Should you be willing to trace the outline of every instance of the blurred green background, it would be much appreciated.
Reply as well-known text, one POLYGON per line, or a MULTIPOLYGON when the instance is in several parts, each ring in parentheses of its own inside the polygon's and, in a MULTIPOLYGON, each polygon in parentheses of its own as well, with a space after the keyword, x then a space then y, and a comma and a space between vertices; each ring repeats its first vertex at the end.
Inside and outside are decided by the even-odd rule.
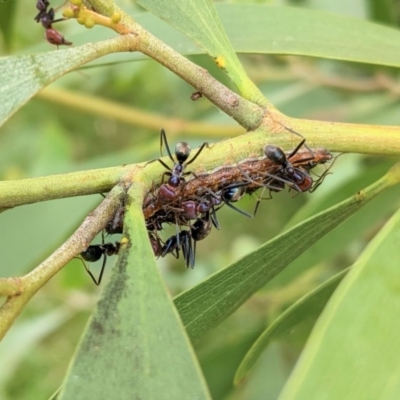
MULTIPOLYGON (((13 116, 0 130, 0 180, 11 180, 146 161, 159 156, 159 130, 168 125, 167 133, 171 144, 184 139, 195 148, 204 141, 218 141, 230 136, 236 124, 203 98, 194 103, 189 99, 194 89, 151 60, 115 63, 106 58, 79 72, 70 73, 52 85, 54 89, 92 96, 128 107, 144 115, 144 122, 134 121, 128 124, 120 119, 87 112, 83 107, 69 107, 39 95, 13 116), (221 124, 220 134, 213 136, 185 132, 185 126, 190 122, 221 124), (155 130, 152 121, 161 116, 160 126, 155 130)), ((272 399, 276 397, 292 369, 312 325, 273 344, 258 363, 250 379, 237 388, 232 388, 232 377, 239 362, 254 339, 271 320, 294 301, 333 274, 350 265, 399 204, 399 190, 395 188, 381 195, 348 221, 315 245, 206 338, 195 348, 214 399, 272 399)), ((293 117, 332 121, 395 125, 400 123, 399 102, 400 84, 397 70, 343 62, 287 56, 242 55, 241 59, 249 74, 270 101, 281 111, 293 117)), ((70 359, 101 288, 96 288, 85 272, 80 260, 74 260, 37 294, 0 345, 0 399, 24 399, 48 398, 61 383, 70 359)), ((277 193, 272 200, 263 202, 255 219, 248 219, 226 207, 219 214, 221 231, 214 230, 206 240, 198 243, 195 270, 185 270, 183 261, 168 257, 157 261, 172 295, 191 287, 282 231, 285 227, 345 198, 377 179, 394 163, 395 159, 357 155, 341 155, 323 184, 315 193, 292 197, 290 193, 277 193)), ((61 200, 20 207, 3 213, 0 228, 1 276, 18 276, 31 270, 65 240, 102 198, 96 195, 61 200)), ((57 50, 44 40, 42 27, 34 22, 35 2, 10 0, 0 3, 0 51, 1 55, 57 50)), ((236 3, 263 3, 304 7, 371 20, 396 27, 400 20, 400 2, 378 1, 281 0, 277 1, 236 1, 236 3)), ((113 32, 98 27, 88 32, 72 20, 56 26, 74 45, 113 36, 113 32)), ((220 76, 207 56, 191 56, 192 60, 220 76)), ((130 13, 143 13, 126 0, 117 2, 130 13)), ((255 198, 247 198, 240 203, 241 208, 252 212, 255 198)), ((116 258, 111 257, 106 267, 110 270, 116 258)))

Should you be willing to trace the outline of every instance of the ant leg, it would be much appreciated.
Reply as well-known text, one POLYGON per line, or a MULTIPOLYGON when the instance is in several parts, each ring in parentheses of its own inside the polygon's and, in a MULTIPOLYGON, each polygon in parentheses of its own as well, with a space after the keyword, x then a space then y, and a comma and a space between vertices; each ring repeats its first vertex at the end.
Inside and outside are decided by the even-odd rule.
POLYGON ((265 190, 265 186, 264 186, 260 195, 257 200, 253 213, 253 217, 255 217, 259 207, 262 197, 263 194, 265 190))
POLYGON ((191 245, 190 257, 190 265, 191 269, 194 269, 195 264, 196 250, 196 245, 197 241, 194 240, 193 247, 193 249, 191 245))
POLYGON ((165 162, 160 159, 157 159, 150 162, 157 161, 163 165, 166 169, 170 171, 172 170, 165 162))
POLYGON ((189 165, 190 164, 195 161, 195 160, 199 155, 201 153, 205 146, 207 146, 208 149, 209 147, 209 146, 208 142, 204 142, 199 149, 195 155, 187 162, 186 162, 185 166, 189 165))
POLYGON ((206 184, 208 182, 193 172, 191 171, 187 171, 182 174, 182 176, 193 175, 194 178, 197 179, 206 184))
POLYGON ((195 264, 195 250, 196 242, 195 240, 193 245, 192 242, 192 238, 190 234, 185 234, 184 237, 182 245, 183 254, 185 261, 186 268, 190 268, 193 269, 195 264))
MULTIPOLYGON (((87 272, 97 287, 98 286, 99 286, 102 280, 102 277, 104 272, 107 259, 107 257, 105 253, 103 255, 103 261, 99 276, 98 276, 97 280, 95 277, 82 259, 82 261, 87 272)), ((104 245, 104 230, 101 231, 102 239, 102 245, 104 245)))
POLYGON ((171 253, 175 258, 179 258, 179 251, 176 244, 176 240, 177 240, 176 236, 172 236, 166 240, 161 250, 161 257, 165 257, 168 253, 171 253))
MULTIPOLYGON (((315 155, 314 154, 311 149, 311 151, 313 155, 308 157, 306 157, 302 159, 297 160, 292 163, 293 168, 294 167, 303 166, 301 165, 307 162, 315 159, 315 155)), ((288 157, 288 161, 290 161, 289 159, 288 157)))
MULTIPOLYGON (((271 188, 267 185, 265 185, 262 190, 261 194, 258 196, 256 204, 254 209, 253 216, 255 217, 256 214, 258 210, 259 205, 261 202, 261 200, 271 200, 272 198, 271 192, 271 188), (267 187, 269 190, 269 197, 262 197, 264 192, 267 187)), ((282 190, 282 188, 279 188, 278 191, 282 190)))
POLYGON ((220 228, 218 220, 216 213, 215 207, 213 205, 211 209, 210 218, 212 223, 216 229, 220 230, 220 228))
POLYGON ((287 160, 291 160, 289 159, 292 158, 305 143, 306 139, 303 138, 303 139, 290 154, 291 155, 287 156, 287 160))
MULTIPOLYGON (((170 150, 166 136, 166 133, 164 129, 161 129, 160 138, 160 153, 162 157, 162 151, 163 145, 164 143, 169 157, 174 164, 175 162, 170 150)), ((163 162, 162 164, 165 166, 165 165, 163 162)), ((170 169, 169 167, 166 168, 170 169)), ((160 159, 159 161, 161 162, 160 159)))
POLYGON ((186 235, 185 234, 183 239, 182 246, 182 252, 185 263, 186 268, 189 268, 190 260, 190 256, 191 248, 190 243, 188 240, 188 236, 186 235))
MULTIPOLYGON (((99 276, 98 275, 97 283, 95 279, 94 282, 97 286, 99 286, 102 280, 103 274, 104 273, 107 259, 107 255, 105 254, 104 253, 103 260, 103 261, 99 276)), ((91 275, 93 276, 92 273, 91 275)))
POLYGON ((225 202, 226 205, 232 209, 240 213, 245 216, 250 218, 254 218, 254 215, 252 215, 243 210, 240 209, 233 205, 229 202, 225 202))
POLYGON ((176 233, 177 245, 177 249, 180 249, 181 247, 180 239, 180 235, 181 231, 180 232, 180 227, 177 223, 175 224, 176 228, 176 233))
MULTIPOLYGON (((266 171, 265 175, 270 178, 272 183, 275 180, 281 182, 282 182, 295 190, 299 192, 303 192, 302 191, 297 184, 294 183, 289 180, 284 179, 276 175, 271 174, 267 172, 266 171)), ((280 191, 284 189, 283 188, 275 187, 274 186, 267 183, 265 183, 264 186, 272 190, 276 190, 280 191)))
POLYGON ((95 285, 98 286, 100 285, 103 272, 105 264, 103 261, 103 263, 102 270, 101 270, 99 278, 97 280, 95 277, 88 267, 87 266, 83 259, 79 257, 79 258, 83 264, 84 267, 86 271, 91 278, 95 285))
MULTIPOLYGON (((298 136, 305 140, 304 136, 294 130, 290 128, 278 121, 273 121, 280 125, 288 131, 298 136)), ((312 153, 313 153, 311 149, 309 148, 307 144, 305 144, 305 147, 312 153)))
POLYGON ((298 132, 290 128, 278 121, 273 121, 276 122, 288 131, 300 137, 305 140, 303 135, 302 135, 298 132))
MULTIPOLYGON (((259 186, 262 187, 263 185, 262 183, 258 183, 255 179, 251 178, 249 174, 240 167, 240 165, 237 165, 237 167, 242 175, 248 180, 243 182, 239 185, 235 185, 238 187, 239 186, 245 186, 250 184, 254 184, 259 186)), ((254 172, 254 171, 255 170, 251 171, 254 172)))
POLYGON ((337 156, 334 161, 330 164, 328 168, 325 167, 326 169, 318 178, 317 180, 311 189, 309 189, 310 194, 311 193, 315 191, 322 183, 327 175, 332 174, 332 173, 328 171, 330 170, 336 160, 337 156))
POLYGON ((67 19, 63 18, 58 18, 60 19, 53 20, 52 19, 51 24, 58 22, 64 21, 67 19))
POLYGON ((343 153, 340 154, 334 157, 333 161, 332 161, 327 168, 325 165, 325 169, 326 169, 322 174, 317 181, 316 187, 309 191, 311 192, 315 191, 323 181, 327 175, 332 174, 333 173, 329 172, 331 168, 332 168, 338 157, 340 157, 343 153))
MULTIPOLYGON (((169 172, 164 172, 161 178, 161 184, 165 184, 164 183, 165 176, 171 176, 173 175, 169 172)), ((159 161, 161 162, 160 159, 159 161)))

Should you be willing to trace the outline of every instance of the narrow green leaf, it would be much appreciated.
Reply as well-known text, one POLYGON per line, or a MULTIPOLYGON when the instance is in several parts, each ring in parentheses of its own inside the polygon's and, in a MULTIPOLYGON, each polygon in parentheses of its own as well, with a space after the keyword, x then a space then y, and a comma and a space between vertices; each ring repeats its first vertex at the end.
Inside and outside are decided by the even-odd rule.
POLYGON ((146 230, 141 205, 143 199, 139 196, 143 188, 134 186, 130 191, 133 198, 137 200, 128 207, 125 222, 126 230, 126 242, 122 241, 120 255, 109 282, 91 319, 69 372, 62 391, 59 399, 108 399, 210 399, 208 391, 186 334, 172 301, 163 284, 156 266, 146 230))
MULTIPOLYGON (((323 262, 323 260, 335 258, 344 248, 348 248, 350 243, 354 243, 357 239, 365 236, 365 232, 370 230, 372 226, 378 225, 398 208, 397 201, 399 197, 399 191, 396 186, 387 190, 378 197, 374 199, 366 205, 357 213, 323 238, 313 245, 311 249, 303 254, 291 263, 284 273, 279 276, 279 284, 283 284, 294 277, 302 273, 308 268, 313 265, 323 262)), ((360 188, 359 183, 354 181, 349 183, 346 187, 353 185, 349 192, 354 192, 356 188, 360 188)), ((301 218, 296 214, 295 218, 298 222, 310 216, 310 214, 301 218)), ((336 191, 338 195, 347 189, 342 188, 336 191)), ((375 175, 375 171, 370 171, 371 175, 375 175)), ((358 177, 360 181, 364 181, 362 177, 358 177)), ((331 198, 335 199, 335 194, 332 194, 331 198)), ((374 166, 379 171, 380 167, 374 166)), ((372 181, 368 179, 369 183, 372 181)))
POLYGON ((335 206, 310 218, 268 242, 252 253, 212 276, 192 289, 183 293, 175 298, 175 303, 190 338, 196 343, 205 333, 214 328, 231 314, 253 294, 280 272, 292 261, 319 239, 353 214, 380 192, 400 181, 400 164, 396 164, 388 173, 375 183, 335 206))
POLYGON ((261 93, 248 77, 233 48, 225 32, 213 3, 211 0, 176 0, 172 2, 166 2, 163 0, 136 0, 137 3, 184 33, 193 40, 211 56, 219 67, 225 71, 244 97, 257 102, 266 103, 261 93))
MULTIPOLYGON (((243 53, 286 54, 295 54, 373 64, 400 67, 400 31, 361 20, 314 11, 285 7, 273 7, 264 5, 236 4, 219 4, 217 8, 235 51, 243 53)), ((35 55, 17 56, 0 58, 0 96, 2 100, 0 108, 0 125, 41 89, 64 74, 90 61, 112 52, 107 45, 120 39, 116 38, 105 42, 89 44, 74 48, 48 52, 35 55)), ((138 21, 183 54, 197 54, 202 53, 188 40, 184 40, 182 35, 148 14, 137 16, 138 21)), ((113 60, 123 60, 142 59, 144 56, 118 53, 113 60)), ((91 31, 83 33, 90 36, 91 31)))
POLYGON ((299 325, 310 320, 316 320, 322 311, 330 297, 340 282, 347 273, 349 269, 346 269, 337 274, 304 296, 287 309, 262 333, 249 350, 239 366, 234 379, 236 385, 247 376, 251 369, 270 342, 289 333, 299 325))
POLYGON ((10 49, 12 41, 12 28, 13 26, 17 1, 13 0, 0 1, 0 30, 2 34, 4 43, 7 49, 10 49))
POLYGON ((218 8, 221 14, 222 21, 237 52, 260 53, 283 54, 295 54, 352 61, 395 66, 400 66, 400 31, 363 20, 311 10, 288 7, 281 7, 251 4, 237 4, 233 5, 221 4, 218 8))
MULTIPOLYGON (((230 3, 215 5, 232 46, 237 53, 282 54, 302 55, 355 62, 400 67, 400 31, 364 20, 312 10, 284 7, 270 6, 262 4, 234 4, 230 3)), ((187 55, 200 54, 204 52, 184 35, 149 13, 141 13, 134 16, 137 21, 156 36, 181 53, 187 55)), ((110 63, 123 61, 144 59, 143 54, 123 54, 119 53, 108 58, 110 63)))
POLYGON ((315 399, 399 399, 400 397, 399 375, 400 371, 400 342, 399 338, 400 322, 399 254, 400 222, 400 211, 398 211, 370 243, 355 265, 334 293, 316 325, 311 335, 300 360, 281 395, 280 400, 297 399, 309 399, 312 392, 315 399))
POLYGON ((0 58, 0 96, 1 100, 0 111, 0 126, 14 113, 39 91, 44 87, 63 75, 92 60, 114 51, 114 46, 123 40, 123 37, 117 37, 107 41, 80 46, 67 49, 59 50, 33 55, 13 56, 0 58))
POLYGON ((366 4, 369 10, 370 19, 385 24, 396 25, 396 19, 397 15, 396 10, 396 2, 388 0, 366 0, 366 4))

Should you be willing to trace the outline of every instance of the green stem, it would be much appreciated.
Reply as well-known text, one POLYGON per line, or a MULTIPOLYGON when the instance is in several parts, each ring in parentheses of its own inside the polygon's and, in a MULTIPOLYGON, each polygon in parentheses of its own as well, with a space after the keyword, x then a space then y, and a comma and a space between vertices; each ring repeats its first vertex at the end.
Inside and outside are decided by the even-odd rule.
MULTIPOLYGON (((36 202, 81 195, 107 192, 120 181, 129 184, 134 179, 141 182, 147 189, 151 188, 153 182, 158 183, 164 171, 163 167, 157 163, 144 163, 58 175, 13 181, 6 181, 0 182, 0 209, 4 209, 36 202)), ((400 127, 374 126, 287 119, 289 127, 304 134, 310 147, 324 147, 331 151, 348 152, 356 152, 369 154, 400 155, 400 127), (325 129, 329 129, 328 135, 325 129)), ((245 158, 257 156, 261 156, 263 147, 267 144, 277 145, 286 150, 293 148, 298 144, 300 138, 286 130, 282 125, 277 124, 273 127, 281 132, 269 133, 267 126, 254 132, 216 143, 205 149, 197 160, 189 167, 194 173, 208 171, 220 166, 234 164, 245 158)), ((170 159, 165 157, 164 161, 169 165, 170 159)))
MULTIPOLYGON (((186 70, 188 65, 193 64, 175 52, 156 38, 140 27, 137 23, 132 24, 133 19, 111 1, 105 0, 89 0, 88 2, 100 13, 111 17, 116 14, 123 16, 121 21, 129 27, 139 33, 142 40, 143 46, 140 50, 162 64, 195 86, 195 82, 201 84, 195 77, 199 74, 187 75, 186 70), (173 52, 169 54, 172 58, 177 55, 181 58, 178 63, 173 62, 169 63, 168 57, 165 57, 165 50, 173 52), (187 65, 183 67, 185 74, 180 75, 176 66, 180 67, 183 60, 187 65), (160 54, 161 49, 164 54, 160 54), (192 79, 193 83, 188 79, 192 79)), ((215 54, 210 54, 218 66, 224 69, 228 76, 240 91, 243 97, 238 96, 242 100, 247 99, 251 99, 249 106, 253 103, 257 104, 263 108, 272 106, 264 96, 259 89, 248 76, 233 49, 227 38, 225 45, 227 51, 231 56, 230 63, 222 67, 219 63, 224 60, 223 55, 215 54)), ((249 126, 241 124, 249 129, 253 129, 257 126, 251 120, 249 126)), ((206 78, 210 77, 207 72, 206 78)), ((219 108, 223 109, 219 104, 219 108)), ((223 85, 220 86, 226 89, 223 85)))
POLYGON ((64 243, 36 268, 26 275, 20 278, 0 278, 0 294, 8 296, 5 302, 0 309, 0 340, 6 333, 23 308, 39 289, 46 283, 64 266, 74 257, 87 248, 97 233, 104 229, 107 223, 112 217, 121 204, 121 199, 125 191, 122 186, 117 186, 111 191, 107 197, 93 212, 89 214, 81 225, 69 239, 64 243))
POLYGON ((90 2, 97 12, 105 15, 110 18, 116 14, 121 15, 121 19, 119 23, 114 26, 109 24, 105 24, 101 14, 97 20, 94 12, 92 16, 92 20, 101 25, 113 28, 116 32, 121 32, 122 28, 119 25, 124 24, 127 32, 131 32, 134 38, 133 49, 142 52, 158 62, 186 81, 206 97, 221 110, 231 117, 247 130, 253 130, 257 128, 263 119, 265 112, 264 108, 245 99, 229 89, 214 78, 204 69, 191 62, 144 29, 112 2, 101 0, 94 0, 90 2))
POLYGON ((206 97, 221 110, 231 117, 247 130, 254 130, 259 126, 265 114, 265 109, 243 98, 229 89, 211 76, 208 71, 194 64, 146 31, 142 27, 136 26, 136 31, 140 35, 139 50, 172 71, 191 85, 206 97))
POLYGON ((341 123, 287 118, 285 121, 285 125, 302 134, 307 138, 307 144, 312 147, 318 146, 322 146, 333 151, 344 152, 353 152, 370 154, 389 155, 400 155, 400 127, 394 126, 369 125, 361 124, 341 123))
POLYGON ((111 188, 117 184, 124 171, 124 167, 109 168, 77 172, 60 175, 55 175, 43 177, 13 181, 1 181, 0 184, 0 208, 9 208, 24 204, 29 204, 37 202, 89 194, 108 192, 111 188))
MULTIPOLYGON (((143 29, 112 2, 102 0, 90 1, 98 12, 105 12, 109 15, 121 12, 122 20, 133 34, 123 36, 128 40, 120 47, 126 49, 128 41, 132 40, 132 49, 138 50, 148 55, 191 84, 219 108, 235 119, 238 123, 248 130, 254 130, 258 127, 264 134, 265 143, 268 137, 268 132, 284 132, 287 127, 303 135, 307 138, 309 146, 323 146, 333 151, 350 152, 358 152, 374 154, 400 154, 400 128, 394 127, 363 125, 292 119, 282 114, 271 105, 265 109, 246 100, 228 89, 209 75, 207 71, 192 63, 143 29)), ((271 142, 283 146, 288 140, 283 136, 274 136, 271 142)), ((253 136, 252 143, 257 140, 257 136, 253 136)))

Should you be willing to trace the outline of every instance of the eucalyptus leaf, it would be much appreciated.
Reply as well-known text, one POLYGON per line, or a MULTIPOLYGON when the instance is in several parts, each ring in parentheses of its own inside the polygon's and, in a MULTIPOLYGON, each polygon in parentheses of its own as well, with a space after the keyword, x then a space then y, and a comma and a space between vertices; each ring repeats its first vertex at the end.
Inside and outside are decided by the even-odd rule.
MULTIPOLYGON (((216 9, 231 44, 236 53, 256 54, 276 54, 299 55, 379 65, 400 67, 400 34, 399 30, 384 26, 368 21, 314 10, 262 4, 230 4, 215 4, 216 9)), ((153 34, 181 53, 186 55, 203 54, 202 50, 186 37, 169 25, 148 13, 134 14, 135 19, 153 34)), ((108 58, 110 63, 123 60, 144 59, 142 54, 118 54, 108 58)))
POLYGON ((167 2, 160 0, 137 0, 136 2, 152 13, 184 33, 198 44, 202 48, 214 58, 224 53, 228 53, 230 58, 236 59, 236 55, 233 50, 227 37, 214 6, 213 2, 209 0, 175 0, 171 2, 167 2))
POLYGON ((240 51, 244 48, 250 53, 295 54, 307 56, 329 58, 382 65, 400 66, 400 31, 363 20, 311 10, 297 8, 250 4, 236 4, 235 7, 219 6, 218 10, 224 10, 221 14, 221 18, 236 51, 240 51))
POLYGON ((92 60, 114 51, 109 48, 121 41, 121 37, 117 37, 104 42, 82 45, 84 46, 31 55, 13 56, 0 58, 0 96, 1 100, 0 113, 0 125, 2 124, 40 90, 61 76, 92 60))
POLYGON ((250 81, 231 44, 225 32, 213 3, 211 0, 175 0, 172 2, 166 2, 162 0, 136 0, 136 2, 160 18, 184 33, 193 40, 211 56, 219 67, 224 70, 243 95, 248 98, 258 101, 262 101, 263 97, 254 84, 250 81))
MULTIPOLYGON (((251 4, 219 4, 217 9, 235 51, 243 53, 278 54, 293 54, 381 65, 400 67, 400 31, 375 24, 370 22, 311 10, 251 4)), ((41 89, 66 73, 102 56, 112 53, 107 45, 119 40, 118 37, 104 42, 92 43, 73 48, 31 55, 14 56, 0 58, 0 125, 5 121, 41 89)), ((185 40, 182 34, 148 14, 138 14, 136 19, 157 36, 177 49, 183 54, 199 54, 203 52, 196 48, 191 40, 185 40)), ((133 55, 125 53, 119 53, 112 57, 108 57, 108 62, 113 63, 124 60, 143 59, 143 55, 133 55)), ((82 33, 86 39, 91 37, 91 31, 82 33)), ((97 33, 93 40, 100 39, 97 33)))
POLYGON ((199 340, 210 330, 216 327, 239 307, 253 294, 280 272, 292 261, 318 240, 353 214, 383 190, 399 182, 400 178, 400 164, 396 164, 388 173, 375 183, 340 203, 306 220, 268 242, 250 254, 244 257, 230 266, 216 273, 200 284, 176 297, 175 303, 190 338, 195 342, 199 340))
POLYGON ((235 383, 237 384, 247 376, 252 367, 269 344, 272 341, 286 335, 299 325, 311 319, 314 320, 319 316, 330 297, 340 282, 347 273, 349 269, 346 269, 337 274, 297 301, 280 315, 259 337, 250 348, 237 370, 235 377, 235 383))
POLYGON ((142 200, 140 196, 142 188, 134 185, 130 190, 136 201, 128 206, 125 219, 126 237, 122 240, 119 258, 85 333, 80 346, 71 366, 59 398, 64 399, 165 399, 210 399, 209 394, 189 341, 172 301, 163 284, 156 266, 145 226, 141 205, 142 200))
POLYGON ((339 286, 325 308, 312 333, 297 365, 279 398, 280 400, 299 399, 310 399, 310 392, 317 399, 396 399, 400 397, 399 373, 400 343, 399 337, 400 321, 398 317, 400 312, 398 246, 400 235, 400 210, 387 223, 369 244, 352 269, 339 286))

